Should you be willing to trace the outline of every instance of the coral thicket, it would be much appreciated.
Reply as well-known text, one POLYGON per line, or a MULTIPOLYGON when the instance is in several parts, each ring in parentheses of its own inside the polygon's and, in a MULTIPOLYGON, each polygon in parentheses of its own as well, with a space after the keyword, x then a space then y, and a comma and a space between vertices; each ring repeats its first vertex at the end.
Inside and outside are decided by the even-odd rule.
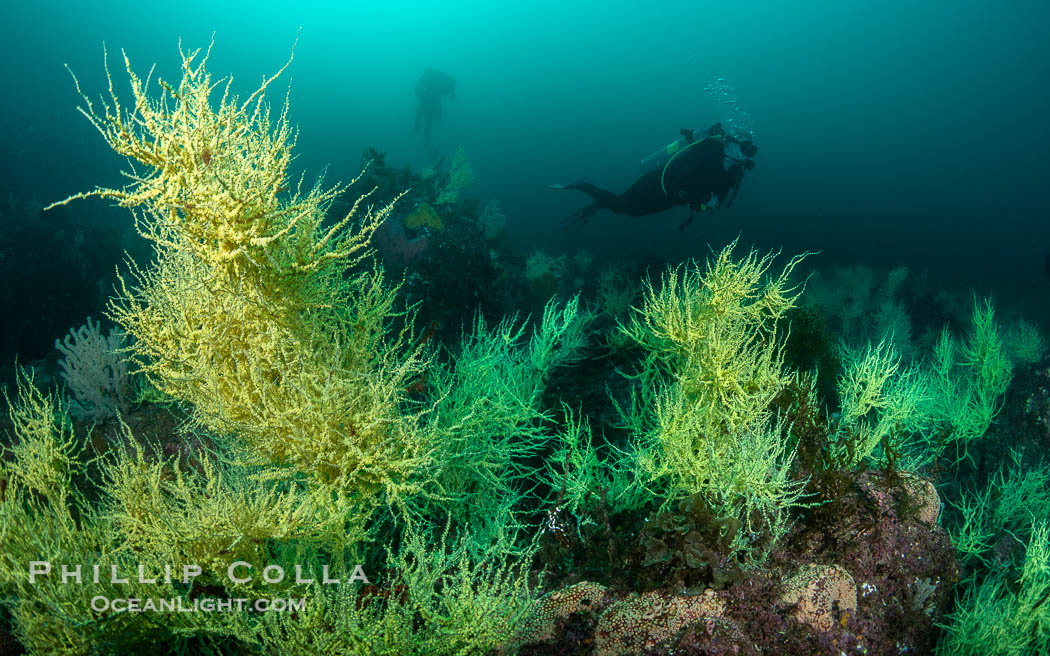
MULTIPOLYGON (((941 640, 945 654, 979 653, 983 644, 1046 650, 1050 589, 1050 473, 1017 454, 982 487, 958 489, 935 478, 954 467, 990 470, 981 453, 1018 366, 1036 367, 1045 343, 1030 324, 1001 331, 990 300, 974 300, 969 332, 959 338, 947 327, 923 342, 913 338, 900 296, 908 271, 896 270, 885 283, 877 322, 866 321, 863 303, 846 307, 841 342, 831 338, 818 307, 804 306, 803 255, 785 259, 732 243, 643 281, 616 267, 593 277, 590 253, 521 256, 506 246, 500 206, 459 197, 475 178, 465 153, 418 176, 386 166, 380 151, 368 150, 362 176, 349 184, 306 183, 290 171, 296 139, 286 99, 277 111, 267 101, 286 65, 244 99, 206 70, 210 50, 182 52, 178 84, 136 74, 124 55, 131 97, 120 98, 107 65, 108 95, 94 102, 80 89, 83 113, 113 150, 133 163, 125 186, 81 193, 55 205, 94 195, 128 209, 153 258, 125 268, 106 313, 118 327, 105 339, 93 321, 59 344, 70 402, 22 371, 8 400, 9 439, 0 447, 0 622, 32 654, 138 653, 591 654, 927 653, 941 640), (304 602, 292 612, 142 613, 96 606, 98 598, 304 602), (502 309, 479 298, 473 275, 493 289, 527 289, 502 309), (946 613, 962 570, 968 577, 955 612, 946 613), (901 329, 872 335, 870 324, 901 329)), ((1045 390, 1026 407, 1044 427, 1045 390)))

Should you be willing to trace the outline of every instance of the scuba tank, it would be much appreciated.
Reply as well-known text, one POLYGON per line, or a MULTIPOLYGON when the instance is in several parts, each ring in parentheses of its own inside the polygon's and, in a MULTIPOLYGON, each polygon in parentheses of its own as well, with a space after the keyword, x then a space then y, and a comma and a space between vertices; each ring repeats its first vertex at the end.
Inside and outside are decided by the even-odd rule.
POLYGON ((673 157, 679 152, 695 141, 700 135, 696 135, 696 130, 683 129, 681 132, 682 136, 673 142, 660 149, 643 159, 640 163, 643 173, 647 173, 656 170, 662 169, 669 161, 673 157))
POLYGON ((707 129, 706 133, 697 129, 680 129, 681 137, 645 158, 639 163, 644 173, 664 168, 673 158, 689 147, 707 138, 716 137, 725 140, 727 136, 726 132, 721 123, 716 123, 707 129))

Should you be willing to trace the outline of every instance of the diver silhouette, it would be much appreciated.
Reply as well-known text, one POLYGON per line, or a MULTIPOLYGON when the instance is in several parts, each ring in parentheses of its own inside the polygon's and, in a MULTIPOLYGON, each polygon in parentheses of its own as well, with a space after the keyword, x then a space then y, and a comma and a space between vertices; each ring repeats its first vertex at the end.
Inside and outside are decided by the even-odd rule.
POLYGON ((431 143, 431 125, 442 117, 442 108, 441 104, 445 96, 455 100, 455 79, 446 73, 434 69, 426 68, 416 85, 415 92, 418 99, 415 128, 417 131, 422 125, 425 146, 433 158, 440 155, 431 143))
POLYGON ((563 185, 551 185, 552 189, 570 189, 580 191, 590 196, 593 202, 572 214, 561 223, 564 229, 583 225, 599 210, 605 209, 614 213, 635 217, 658 213, 677 206, 689 206, 690 215, 678 228, 684 231, 692 222, 697 211, 707 212, 715 207, 729 208, 734 202, 746 169, 752 169, 757 148, 749 138, 741 140, 727 134, 719 123, 704 131, 681 129, 682 138, 644 160, 642 165, 646 172, 625 191, 618 194, 584 181, 563 185))

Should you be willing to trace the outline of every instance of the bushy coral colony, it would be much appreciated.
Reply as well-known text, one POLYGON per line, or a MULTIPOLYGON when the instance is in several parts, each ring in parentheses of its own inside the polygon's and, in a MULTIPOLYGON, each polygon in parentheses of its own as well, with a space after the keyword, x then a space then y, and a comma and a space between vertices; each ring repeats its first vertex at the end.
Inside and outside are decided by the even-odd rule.
POLYGON ((463 153, 448 172, 394 172, 374 150, 360 186, 302 186, 289 172, 295 138, 286 103, 274 113, 264 96, 284 67, 245 99, 207 72, 208 51, 184 52, 178 85, 138 77, 124 56, 132 98, 83 99, 82 110, 112 149, 137 165, 128 185, 76 195, 109 198, 132 212, 137 230, 154 248, 150 264, 129 266, 107 311, 117 329, 106 339, 92 322, 61 344, 68 393, 41 389, 28 369, 7 398, 11 425, 0 463, 0 588, 8 630, 30 654, 156 653, 361 654, 1036 654, 1050 650, 1050 475, 1019 446, 999 466, 985 446, 1013 379, 1044 368, 1042 337, 1031 323, 1001 329, 990 300, 975 300, 962 338, 941 326, 919 335, 894 295, 908 274, 901 271, 860 309, 837 302, 833 282, 804 275, 805 255, 775 267, 776 257, 730 243, 705 262, 689 261, 646 280, 609 268, 587 286, 591 257, 514 256, 499 239, 503 216, 497 205, 479 212, 459 195, 474 177, 463 153), (485 267, 492 285, 512 284, 546 293, 535 316, 460 317, 453 340, 427 303, 439 279, 416 274, 441 257, 445 269, 485 267), (178 420, 151 424, 135 417, 159 407, 178 420), (837 321, 842 341, 828 337, 837 321))

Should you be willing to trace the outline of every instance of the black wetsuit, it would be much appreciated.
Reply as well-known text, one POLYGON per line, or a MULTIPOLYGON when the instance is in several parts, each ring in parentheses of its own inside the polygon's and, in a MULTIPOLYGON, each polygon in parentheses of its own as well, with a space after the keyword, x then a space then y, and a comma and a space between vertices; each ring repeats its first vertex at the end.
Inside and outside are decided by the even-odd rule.
POLYGON ((419 103, 416 116, 416 129, 423 128, 424 138, 424 143, 428 150, 435 154, 430 137, 432 124, 440 119, 442 115, 442 109, 441 105, 443 98, 448 97, 455 100, 455 79, 446 73, 432 69, 426 69, 417 83, 415 91, 419 103))
POLYGON ((619 214, 635 217, 662 212, 677 206, 688 206, 691 210, 689 219, 679 227, 684 229, 691 221, 695 211, 705 209, 712 196, 717 197, 721 207, 733 203, 731 195, 743 177, 743 164, 737 164, 725 169, 725 136, 705 137, 690 144, 666 166, 644 174, 622 193, 618 194, 585 182, 578 182, 563 187, 587 193, 594 202, 571 215, 562 223, 566 227, 586 222, 596 211, 603 209, 619 214))

